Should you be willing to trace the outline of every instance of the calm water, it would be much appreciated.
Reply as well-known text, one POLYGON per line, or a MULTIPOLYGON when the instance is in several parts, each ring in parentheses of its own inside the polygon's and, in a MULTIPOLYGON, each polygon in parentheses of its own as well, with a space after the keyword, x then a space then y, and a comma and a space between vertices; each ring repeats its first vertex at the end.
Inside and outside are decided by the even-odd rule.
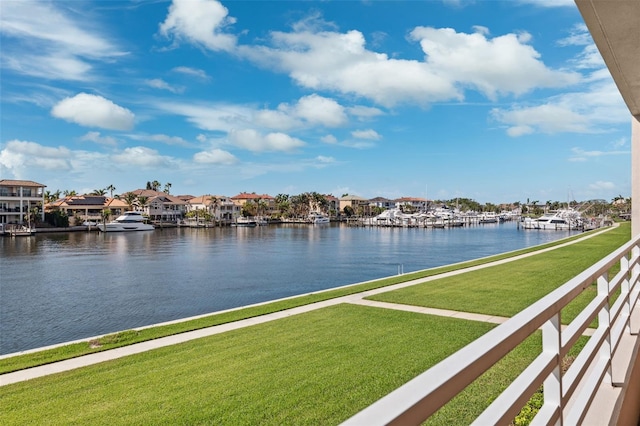
POLYGON ((85 233, 47 234, 24 238, 0 238, 0 354, 4 354, 136 327, 368 280, 471 259, 540 244, 566 236, 566 232, 518 230, 515 223, 509 223, 450 229, 353 228, 335 224, 322 226, 281 225, 253 228, 170 229, 134 233, 85 233))

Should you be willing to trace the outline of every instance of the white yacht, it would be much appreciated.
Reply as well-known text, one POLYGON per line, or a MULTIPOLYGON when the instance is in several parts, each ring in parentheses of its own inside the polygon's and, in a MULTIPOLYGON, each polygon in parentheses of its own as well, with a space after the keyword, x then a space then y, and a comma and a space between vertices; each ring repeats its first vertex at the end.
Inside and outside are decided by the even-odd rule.
POLYGON ((498 222, 498 215, 492 212, 486 212, 481 214, 479 218, 479 223, 481 224, 496 223, 498 222))
POLYGON ((254 227, 258 226, 258 221, 253 217, 246 217, 242 216, 235 219, 237 220, 232 224, 232 226, 241 227, 254 227))
POLYGON ((572 211, 560 211, 555 213, 547 213, 538 218, 532 219, 527 218, 522 223, 523 229, 555 230, 566 230, 577 229, 579 226, 580 218, 574 214, 571 216, 572 211))
POLYGON ((330 223, 330 218, 326 215, 323 214, 319 212, 311 212, 308 217, 309 221, 314 224, 319 224, 330 223))
POLYGON ((141 231, 154 230, 154 226, 148 223, 145 223, 146 219, 141 212, 133 211, 124 212, 124 213, 113 221, 105 224, 101 224, 97 225, 99 230, 105 232, 141 231))

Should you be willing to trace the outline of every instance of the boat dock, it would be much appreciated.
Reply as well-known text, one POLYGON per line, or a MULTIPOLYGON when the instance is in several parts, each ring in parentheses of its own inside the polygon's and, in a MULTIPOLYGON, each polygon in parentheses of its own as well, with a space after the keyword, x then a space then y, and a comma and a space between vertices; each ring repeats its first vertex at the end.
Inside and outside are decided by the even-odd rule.
POLYGON ((493 218, 488 218, 481 215, 470 215, 468 216, 461 216, 453 218, 441 218, 425 216, 421 217, 385 218, 348 218, 346 222, 348 226, 360 227, 389 227, 412 228, 427 228, 438 229, 473 226, 496 223, 500 223, 508 221, 520 220, 520 217, 513 216, 507 217, 496 216, 493 218))

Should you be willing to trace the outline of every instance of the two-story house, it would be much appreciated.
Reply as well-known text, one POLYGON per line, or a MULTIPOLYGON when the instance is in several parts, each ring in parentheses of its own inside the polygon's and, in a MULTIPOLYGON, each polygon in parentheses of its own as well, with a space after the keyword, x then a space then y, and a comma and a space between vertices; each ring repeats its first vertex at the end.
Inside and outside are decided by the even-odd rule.
POLYGON ((138 189, 121 195, 121 199, 130 193, 136 196, 135 204, 132 206, 137 210, 139 210, 148 215, 151 220, 175 222, 183 218, 187 210, 187 202, 180 197, 171 195, 164 192, 145 189, 138 189))
POLYGON ((341 212, 345 212, 345 207, 350 207, 353 211, 355 215, 362 216, 371 216, 371 206, 369 200, 355 195, 350 195, 348 194, 344 196, 339 198, 339 204, 341 212))
POLYGON ((0 224, 14 223, 15 224, 21 224, 29 222, 30 218, 29 213, 31 211, 38 216, 41 221, 44 221, 44 209, 43 207, 45 203, 44 192, 45 185, 33 181, 25 180, 14 180, 2 179, 0 182, 0 224), (37 207, 37 212, 32 210, 37 207))
POLYGON ((232 197, 231 196, 231 200, 242 209, 246 205, 244 204, 251 202, 261 206, 257 212, 257 216, 270 216, 276 212, 277 210, 275 198, 267 194, 263 194, 249 193, 244 192, 232 197))
POLYGON ((221 195, 202 195, 202 196, 190 198, 187 202, 187 211, 200 210, 206 210, 217 222, 228 223, 232 222, 241 215, 241 207, 232 201, 229 197, 221 195))
POLYGON ((395 200, 395 207, 399 209, 408 209, 409 211, 420 212, 427 212, 427 205, 428 201, 424 198, 410 197, 403 197, 395 200))

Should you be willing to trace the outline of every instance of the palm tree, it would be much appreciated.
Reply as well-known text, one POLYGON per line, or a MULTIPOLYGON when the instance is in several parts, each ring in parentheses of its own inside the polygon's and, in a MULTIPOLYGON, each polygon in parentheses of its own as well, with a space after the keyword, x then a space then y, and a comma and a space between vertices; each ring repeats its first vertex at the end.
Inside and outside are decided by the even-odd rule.
POLYGON ((314 192, 308 194, 309 199, 312 206, 312 210, 315 211, 324 211, 328 205, 328 201, 327 201, 325 196, 314 191, 314 192))
POLYGON ((33 223, 35 225, 39 223, 41 218, 40 214, 39 216, 39 211, 40 211, 38 206, 35 206, 29 210, 28 215, 28 219, 29 223, 33 223))
POLYGON ((166 192, 164 193, 168 194, 170 193, 170 189, 172 185, 171 183, 167 182, 164 187, 164 191, 162 192, 166 192))
POLYGON ((247 201, 242 207, 242 215, 246 217, 252 216, 256 216, 257 214, 257 208, 258 208, 257 204, 252 201, 247 201))
POLYGON ((129 210, 133 210, 133 207, 136 202, 137 198, 136 194, 135 194, 131 192, 127 192, 124 196, 124 201, 127 205, 129 210))
POLYGON ((116 187, 112 184, 110 184, 110 185, 106 187, 106 190, 110 191, 110 197, 113 198, 113 193, 116 189, 116 187))
POLYGON ((209 196, 208 200, 211 202, 210 207, 212 207, 213 213, 213 217, 214 221, 217 220, 217 211, 220 205, 220 200, 215 196, 209 196))
POLYGON ((94 189, 91 193, 91 195, 95 195, 102 196, 106 195, 107 190, 105 189, 94 189))
POLYGON ((64 193, 63 194, 67 197, 67 196, 71 197, 72 196, 76 196, 77 194, 78 193, 74 190, 66 190, 62 192, 64 193))
POLYGON ((149 197, 145 196, 137 196, 136 201, 138 204, 142 209, 143 211, 149 199, 149 197))
POLYGON ((159 181, 155 180, 151 183, 151 189, 155 191, 158 191, 161 186, 161 183, 159 181))
POLYGON ((285 194, 278 194, 275 198, 276 205, 280 213, 281 217, 285 215, 285 213, 287 213, 291 206, 289 199, 289 195, 285 194))
POLYGON ((261 199, 258 199, 256 203, 257 213, 258 216, 262 215, 260 213, 264 214, 267 211, 268 207, 268 203, 265 201, 261 199))
MULTIPOLYGON (((107 208, 108 209, 103 209, 101 213, 101 217, 102 219, 103 225, 105 225, 107 220, 109 220, 110 216, 112 215, 112 211, 111 210, 107 208)), ((103 229, 106 229, 106 225, 105 228, 103 229)))

